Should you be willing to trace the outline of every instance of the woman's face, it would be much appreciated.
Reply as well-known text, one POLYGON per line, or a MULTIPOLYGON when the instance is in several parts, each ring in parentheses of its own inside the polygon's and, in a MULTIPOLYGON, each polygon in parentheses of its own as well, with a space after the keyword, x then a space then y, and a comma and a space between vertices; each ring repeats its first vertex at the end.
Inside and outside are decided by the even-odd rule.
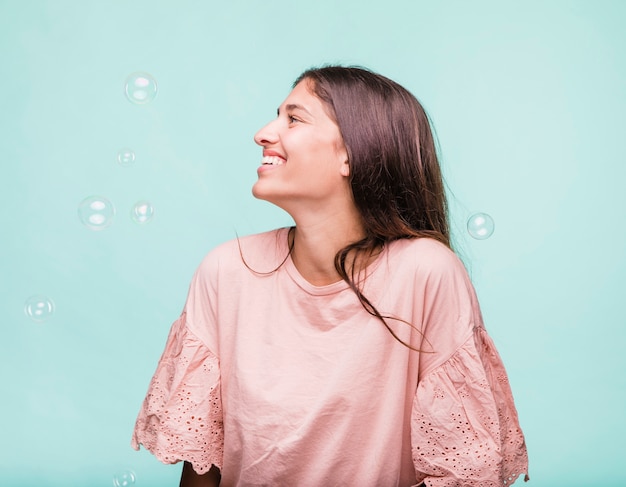
POLYGON ((252 190, 255 197, 271 202, 291 213, 299 208, 305 208, 317 211, 334 204, 349 191, 347 154, 337 124, 327 115, 324 103, 309 90, 309 81, 305 79, 298 84, 280 106, 277 117, 262 128, 254 137, 255 142, 263 148, 263 155, 260 166, 257 171, 258 179, 252 190))

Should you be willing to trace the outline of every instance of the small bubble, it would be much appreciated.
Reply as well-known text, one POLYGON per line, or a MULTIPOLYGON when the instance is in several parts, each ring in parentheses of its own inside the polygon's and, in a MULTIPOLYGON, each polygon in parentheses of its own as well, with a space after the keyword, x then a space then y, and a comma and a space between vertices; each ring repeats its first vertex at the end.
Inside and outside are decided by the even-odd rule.
POLYGON ((129 166, 134 163, 136 158, 135 154, 132 150, 127 148, 123 148, 118 152, 117 156, 117 160, 120 165, 125 166, 129 166))
POLYGON ((54 312, 54 303, 50 298, 40 295, 35 295, 30 297, 26 300, 24 308, 25 314, 35 322, 42 322, 47 320, 54 312))
POLYGON ((136 478, 135 473, 131 470, 125 470, 115 474, 113 478, 113 483, 115 487, 126 487, 135 485, 136 478))
POLYGON ((125 92, 126 96, 130 102, 141 105, 151 102, 157 96, 157 84, 155 79, 150 74, 143 72, 135 72, 128 76, 125 83, 125 92))
POLYGON ((471 215, 467 222, 467 230, 472 237, 479 240, 483 240, 489 238, 493 234, 495 227, 494 221, 491 216, 485 213, 478 213, 471 215))
POLYGON ((78 206, 78 215, 81 222, 87 227, 92 230, 101 230, 106 228, 111 225, 115 213, 115 209, 112 203, 107 199, 101 196, 91 196, 84 199, 78 206))
POLYGON ((150 202, 146 201, 138 201, 133 207, 131 212, 131 216, 134 221, 139 224, 143 224, 149 222, 153 218, 154 214, 154 209, 150 202))

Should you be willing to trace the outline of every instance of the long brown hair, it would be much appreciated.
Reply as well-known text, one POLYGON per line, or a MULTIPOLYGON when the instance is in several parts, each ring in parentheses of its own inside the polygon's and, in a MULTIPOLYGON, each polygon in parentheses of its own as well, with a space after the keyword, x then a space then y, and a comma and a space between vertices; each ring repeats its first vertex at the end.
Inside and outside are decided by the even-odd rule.
POLYGON ((362 219, 365 237, 339 250, 335 257, 335 268, 344 281, 348 283, 367 312, 381 320, 394 337, 401 341, 387 323, 385 319, 404 320, 382 315, 360 290, 355 277, 357 259, 361 256, 370 256, 387 243, 402 238, 431 237, 451 248, 447 200, 435 143, 428 115, 417 99, 407 90, 392 80, 361 67, 326 66, 305 71, 295 81, 293 86, 304 80, 310 82, 310 89, 325 105, 331 118, 337 123, 347 151, 350 170, 349 178, 354 201, 362 219))
POLYGON ((310 81, 314 94, 325 103, 330 116, 336 121, 348 154, 350 170, 350 183, 355 203, 361 215, 366 235, 363 241, 352 244, 356 250, 368 241, 374 246, 400 238, 428 237, 435 238, 450 247, 450 237, 446 196, 430 122, 425 110, 414 96, 399 84, 383 76, 359 67, 326 66, 305 71, 294 81, 294 86, 303 80, 310 81))

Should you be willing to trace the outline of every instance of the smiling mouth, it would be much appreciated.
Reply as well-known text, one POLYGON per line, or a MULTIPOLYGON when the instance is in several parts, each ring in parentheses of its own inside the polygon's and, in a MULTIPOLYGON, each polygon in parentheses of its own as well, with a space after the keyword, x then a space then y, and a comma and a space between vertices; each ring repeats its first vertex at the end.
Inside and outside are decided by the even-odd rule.
POLYGON ((282 158, 277 156, 264 156, 261 161, 262 165, 272 165, 276 166, 285 164, 286 161, 282 158))

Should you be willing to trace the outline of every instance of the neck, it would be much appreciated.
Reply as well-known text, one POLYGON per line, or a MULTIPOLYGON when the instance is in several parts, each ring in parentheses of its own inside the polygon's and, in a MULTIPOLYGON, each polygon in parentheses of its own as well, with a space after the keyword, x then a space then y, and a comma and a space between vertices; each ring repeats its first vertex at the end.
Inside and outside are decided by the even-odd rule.
POLYGON ((317 286, 327 285, 339 281, 341 277, 335 268, 334 262, 336 253, 349 244, 362 239, 365 234, 358 218, 332 218, 324 221, 316 219, 312 222, 296 221, 296 227, 291 236, 293 244, 291 257, 300 274, 310 283, 317 286))

